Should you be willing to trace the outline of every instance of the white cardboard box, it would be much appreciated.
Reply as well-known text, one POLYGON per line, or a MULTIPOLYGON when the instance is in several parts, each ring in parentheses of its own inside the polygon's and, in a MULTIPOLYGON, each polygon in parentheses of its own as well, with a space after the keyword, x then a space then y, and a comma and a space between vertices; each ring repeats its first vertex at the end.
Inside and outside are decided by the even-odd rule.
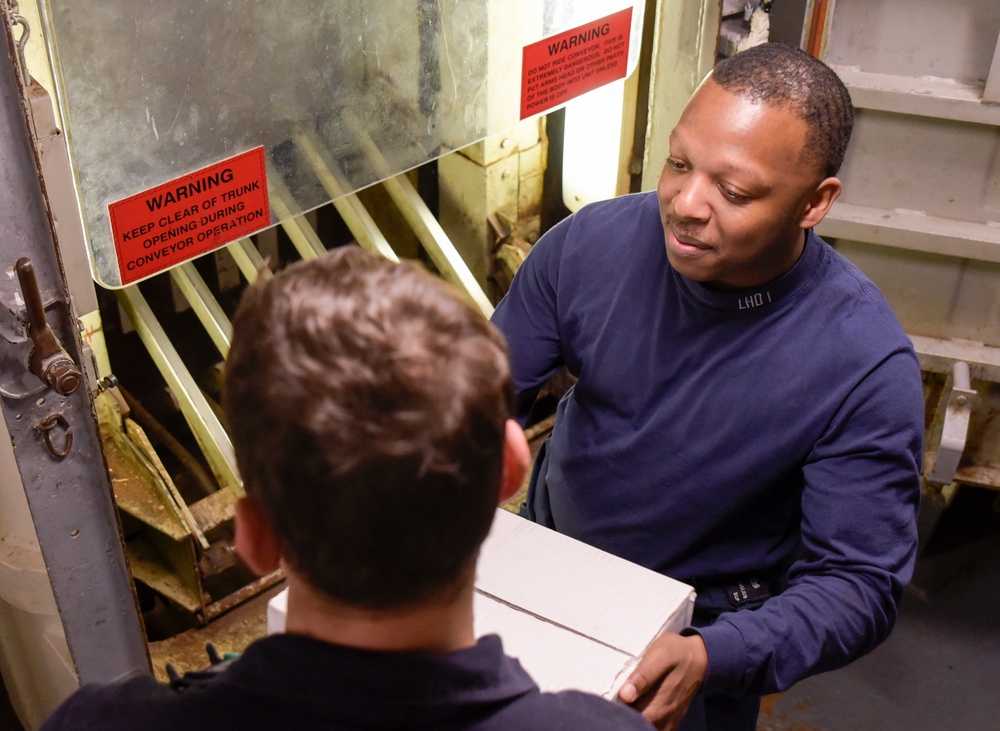
MULTIPOLYGON (((483 546, 478 564, 474 604, 476 636, 499 634, 507 654, 517 658, 544 691, 571 689, 588 691, 612 698, 651 642, 665 632, 678 631, 689 624, 695 596, 691 587, 498 509, 491 531, 483 546)), ((284 631, 287 589, 270 600, 267 612, 268 633, 284 631)))

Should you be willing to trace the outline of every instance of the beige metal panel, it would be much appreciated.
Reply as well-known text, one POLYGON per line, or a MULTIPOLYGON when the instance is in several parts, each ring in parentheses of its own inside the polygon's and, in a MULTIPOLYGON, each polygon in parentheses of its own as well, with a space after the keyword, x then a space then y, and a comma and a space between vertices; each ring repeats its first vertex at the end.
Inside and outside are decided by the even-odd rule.
POLYGON ((544 119, 534 118, 521 123, 506 134, 492 137, 439 160, 439 217, 441 225, 482 287, 487 289, 491 252, 496 236, 488 222, 489 216, 497 214, 510 224, 518 236, 535 240, 539 232, 539 216, 545 166, 544 119))
POLYGON ((1000 27, 1000 11, 996 0, 962 0, 946 3, 935 0, 837 0, 823 59, 834 65, 855 67, 863 71, 915 78, 932 77, 982 84, 990 68, 1000 27))
POLYGON ((1000 348, 992 347, 976 341, 957 339, 943 339, 914 335, 910 335, 911 340, 918 355, 923 370, 934 373, 948 374, 955 362, 962 361, 969 365, 971 379, 1000 383, 1000 348))
MULTIPOLYGON (((983 103, 985 99, 983 82, 967 82, 946 78, 920 78, 862 71, 854 67, 833 65, 834 69, 849 88, 855 107, 916 115, 923 115, 953 120, 996 125, 1000 124, 1000 106, 983 103)), ((996 90, 990 90, 995 95, 1000 95, 1000 80, 996 90)))
POLYGON ((498 213, 511 223, 517 219, 518 199, 519 155, 514 155, 485 167, 462 155, 455 154, 439 159, 440 224, 462 256, 476 280, 485 288, 489 267, 491 232, 487 218, 493 213, 498 213))
POLYGON ((992 64, 986 82, 983 94, 982 101, 987 103, 996 104, 1000 104, 1000 35, 998 35, 997 44, 994 53, 992 64))
POLYGON ((511 129, 499 134, 490 136, 472 145, 463 148, 457 152, 482 166, 489 165, 519 152, 535 146, 541 141, 541 133, 540 120, 536 118, 519 123, 511 129))
POLYGON ((1000 348, 1000 268, 1000 264, 927 253, 906 251, 877 244, 838 240, 837 249, 861 268, 885 294, 908 334, 935 338, 973 341, 1000 348))
MULTIPOLYGON (((80 212, 77 203, 73 177, 65 137, 59 129, 58 115, 50 93, 33 79, 31 85, 26 89, 42 173, 45 184, 59 248, 75 311, 79 314, 93 313, 98 307, 80 212)), ((33 64, 28 67, 32 69, 41 64, 33 64)))
POLYGON ((643 162, 642 190, 654 190, 669 149, 668 138, 690 96, 714 64, 721 16, 721 0, 657 0, 654 20, 656 24, 651 74, 645 158, 643 162))
POLYGON ((966 257, 981 261, 1000 262, 1000 227, 994 223, 979 223, 926 215, 922 212, 896 209, 888 209, 842 202, 838 202, 816 230, 821 236, 863 241, 913 251, 944 254, 954 257, 966 257))
POLYGON ((991 221, 1000 221, 1000 189, 997 184, 1000 127, 966 123, 939 119, 861 110, 858 115, 854 135, 840 176, 844 184, 843 202, 891 210, 922 211, 930 216, 986 224, 991 221))

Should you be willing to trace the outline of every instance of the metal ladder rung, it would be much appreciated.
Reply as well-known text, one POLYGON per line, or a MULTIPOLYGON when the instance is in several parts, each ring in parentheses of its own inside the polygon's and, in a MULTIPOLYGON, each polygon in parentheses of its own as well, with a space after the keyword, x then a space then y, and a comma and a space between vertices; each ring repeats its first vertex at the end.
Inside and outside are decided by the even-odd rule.
POLYGON ((181 411, 213 472, 223 488, 230 488, 242 495, 243 491, 230 438, 152 311, 149 305, 135 285, 117 291, 118 299, 158 369, 180 405, 181 411))
POLYGON ((355 238, 358 244, 393 261, 398 262, 397 256, 363 204, 355 194, 348 194, 348 186, 340 174, 328 165, 324 160, 314 133, 298 132, 293 139, 322 185, 333 200, 333 204, 355 238))
POLYGON ((494 307, 464 260, 405 174, 391 175, 391 169, 378 148, 355 115, 348 109, 344 118, 379 175, 384 178, 383 185, 443 277, 460 287, 480 309, 486 317, 491 317, 494 307))
POLYGON ((227 357, 232 337, 232 326, 229 319, 204 280, 191 262, 186 262, 170 270, 170 275, 176 283, 222 356, 227 357))
POLYGON ((284 184, 280 176, 269 166, 267 171, 270 205, 281 221, 280 225, 285 232, 300 255, 304 259, 312 259, 326 252, 326 248, 306 219, 304 214, 295 202, 291 193, 284 184))
POLYGON ((226 246, 226 250, 230 253, 247 281, 252 284, 256 282, 260 272, 265 266, 264 260, 250 239, 244 237, 226 246))

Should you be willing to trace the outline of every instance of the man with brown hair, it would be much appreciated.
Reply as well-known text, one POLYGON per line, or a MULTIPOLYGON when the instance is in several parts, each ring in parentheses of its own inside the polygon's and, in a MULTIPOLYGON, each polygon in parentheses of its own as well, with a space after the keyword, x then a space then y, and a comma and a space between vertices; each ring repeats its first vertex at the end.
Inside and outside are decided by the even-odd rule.
POLYGON ((510 419, 513 391, 503 338, 480 314, 442 283, 410 264, 396 265, 352 246, 292 266, 246 292, 236 314, 222 398, 247 494, 236 506, 236 546, 247 565, 261 573, 283 566, 289 586, 286 633, 259 640, 222 671, 189 674, 166 687, 145 676, 109 686, 85 686, 56 712, 44 729, 176 731, 180 729, 413 729, 497 731, 511 729, 649 729, 649 725, 632 709, 575 691, 543 695, 516 661, 504 655, 498 637, 474 638, 472 606, 476 559, 500 499, 510 496, 520 484, 530 458, 522 430, 510 419))

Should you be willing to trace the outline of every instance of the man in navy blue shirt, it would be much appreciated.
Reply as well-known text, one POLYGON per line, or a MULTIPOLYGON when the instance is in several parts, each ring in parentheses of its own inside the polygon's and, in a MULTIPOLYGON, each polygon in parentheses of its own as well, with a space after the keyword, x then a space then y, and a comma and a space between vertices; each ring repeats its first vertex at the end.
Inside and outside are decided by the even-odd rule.
POLYGON ((655 642, 619 694, 662 728, 753 730, 761 694, 784 689, 803 677, 844 665, 873 648, 889 634, 915 559, 923 422, 922 382, 914 350, 882 295, 868 279, 813 232, 841 191, 839 171, 851 133, 854 113, 846 87, 828 67, 798 49, 767 43, 722 61, 695 92, 670 137, 670 150, 656 191, 589 205, 547 232, 531 251, 492 319, 508 339, 520 414, 527 414, 541 385, 562 365, 578 379, 559 404, 554 430, 535 466, 525 512, 532 520, 695 586, 698 596, 693 627, 655 642))
POLYGON ((478 550, 490 527, 498 501, 518 489, 530 459, 522 430, 512 419, 513 391, 503 337, 474 309, 438 280, 410 264, 396 265, 354 246, 291 267, 246 291, 234 319, 232 345, 226 366, 223 402, 247 496, 236 504, 236 549, 250 568, 262 573, 283 567, 289 588, 286 633, 257 641, 227 667, 184 676, 166 687, 145 676, 110 685, 84 687, 59 708, 43 729, 84 731, 279 730, 434 729, 438 731, 649 729, 649 724, 632 708, 578 692, 543 694, 516 661, 504 655, 499 638, 473 636, 473 585, 478 550))

